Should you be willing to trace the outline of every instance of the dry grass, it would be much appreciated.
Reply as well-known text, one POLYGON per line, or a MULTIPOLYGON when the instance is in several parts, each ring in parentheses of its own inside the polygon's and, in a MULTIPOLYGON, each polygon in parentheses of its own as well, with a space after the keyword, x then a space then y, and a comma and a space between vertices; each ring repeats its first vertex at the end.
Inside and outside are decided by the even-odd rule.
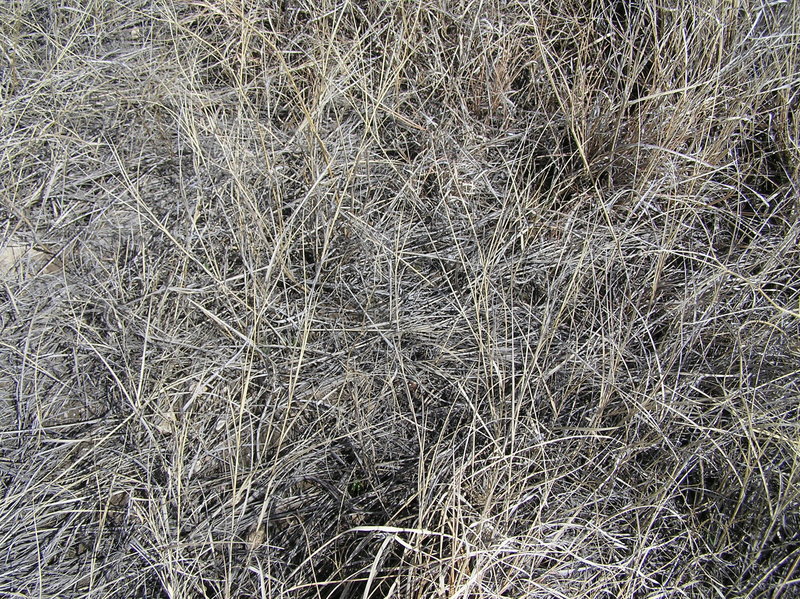
POLYGON ((800 118, 800 4, 778 0, 576 0, 521 3, 199 0, 10 0, 0 4, 2 299, 0 347, 0 594, 4 597, 529 598, 800 597, 800 118))

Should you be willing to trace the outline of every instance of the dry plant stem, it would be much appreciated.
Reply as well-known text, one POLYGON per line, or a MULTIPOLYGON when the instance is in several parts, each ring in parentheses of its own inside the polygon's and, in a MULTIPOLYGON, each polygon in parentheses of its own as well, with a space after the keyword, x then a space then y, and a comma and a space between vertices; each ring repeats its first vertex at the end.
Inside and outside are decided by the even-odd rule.
POLYGON ((12 597, 327 598, 781 598, 800 596, 800 368, 800 127, 798 119, 800 4, 780 1, 697 2, 596 0, 493 3, 113 0, 11 1, 0 4, 0 551, 0 595, 12 597))

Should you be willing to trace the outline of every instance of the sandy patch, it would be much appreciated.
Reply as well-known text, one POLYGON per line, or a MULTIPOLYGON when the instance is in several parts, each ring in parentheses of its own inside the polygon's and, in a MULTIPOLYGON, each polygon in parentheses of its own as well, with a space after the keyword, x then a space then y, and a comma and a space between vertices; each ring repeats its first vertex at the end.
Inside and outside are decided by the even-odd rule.
POLYGON ((53 274, 60 271, 60 263, 58 259, 53 260, 52 254, 36 249, 29 244, 12 240, 0 249, 0 277, 7 279, 16 276, 24 276, 38 273, 53 274))

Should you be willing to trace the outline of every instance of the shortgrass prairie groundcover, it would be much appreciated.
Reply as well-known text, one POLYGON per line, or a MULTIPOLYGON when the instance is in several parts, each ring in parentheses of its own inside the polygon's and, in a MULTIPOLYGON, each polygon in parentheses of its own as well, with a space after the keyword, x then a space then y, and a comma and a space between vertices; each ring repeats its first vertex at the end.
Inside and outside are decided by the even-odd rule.
POLYGON ((5 0, 0 9, 0 596, 12 598, 442 598, 800 598, 800 3, 786 0, 424 0, 5 0))

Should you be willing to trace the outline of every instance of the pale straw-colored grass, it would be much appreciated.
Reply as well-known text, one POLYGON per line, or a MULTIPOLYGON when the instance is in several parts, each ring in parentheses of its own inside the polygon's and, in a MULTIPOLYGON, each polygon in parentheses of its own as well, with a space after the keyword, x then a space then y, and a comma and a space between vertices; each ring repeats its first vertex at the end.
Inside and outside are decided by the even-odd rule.
POLYGON ((0 255, 3 259, 0 354, 0 593, 3 597, 534 598, 797 597, 800 578, 800 316, 798 70, 800 16, 797 3, 767 0, 510 2, 269 2, 214 0, 11 0, 0 4, 0 255))

